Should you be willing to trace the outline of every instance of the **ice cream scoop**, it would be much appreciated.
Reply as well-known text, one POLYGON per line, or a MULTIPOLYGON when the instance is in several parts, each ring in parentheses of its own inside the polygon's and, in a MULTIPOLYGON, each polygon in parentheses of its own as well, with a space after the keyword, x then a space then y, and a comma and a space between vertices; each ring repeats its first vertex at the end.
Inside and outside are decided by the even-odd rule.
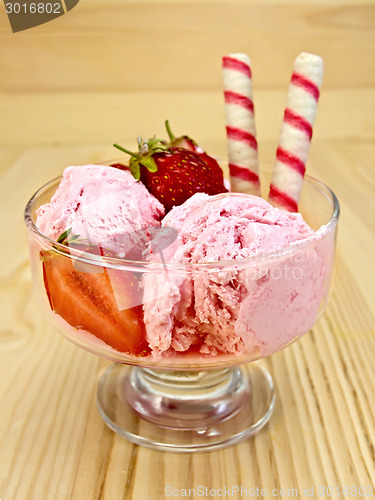
POLYGON ((137 245, 141 236, 140 231, 150 226, 160 225, 160 220, 164 214, 164 207, 153 195, 149 193, 143 184, 136 181, 130 172, 106 166, 96 165, 86 165, 84 166, 70 166, 65 169, 59 186, 49 202, 38 209, 36 225, 45 235, 55 240, 67 229, 71 229, 71 235, 79 235, 81 239, 95 246, 100 246, 113 252, 121 257, 134 258, 138 256, 137 245))
POLYGON ((162 225, 178 228, 178 237, 164 252, 164 259, 170 265, 180 265, 187 270, 168 274, 154 273, 144 275, 144 314, 148 343, 155 354, 172 354, 192 350, 208 355, 227 354, 245 354, 256 357, 269 355, 307 331, 314 324, 324 293, 325 282, 331 271, 332 253, 326 243, 322 243, 324 228, 314 233, 299 213, 291 213, 274 207, 259 197, 237 193, 214 195, 196 194, 180 206, 174 208, 163 220, 162 225))

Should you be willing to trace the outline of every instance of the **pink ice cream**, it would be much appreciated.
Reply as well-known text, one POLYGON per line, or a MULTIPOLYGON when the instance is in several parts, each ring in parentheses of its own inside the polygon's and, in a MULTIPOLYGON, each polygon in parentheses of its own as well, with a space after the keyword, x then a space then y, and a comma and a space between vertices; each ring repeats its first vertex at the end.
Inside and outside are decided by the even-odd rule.
POLYGON ((167 276, 161 272, 144 275, 144 312, 148 341, 155 355, 173 355, 191 350, 210 355, 225 354, 245 355, 249 359, 270 355, 312 328, 327 292, 326 286, 331 270, 333 250, 332 238, 327 240, 324 226, 316 233, 306 224, 299 213, 292 213, 272 207, 267 201, 258 197, 236 193, 211 196, 199 193, 193 196, 182 205, 171 210, 163 220, 162 225, 178 229, 178 238, 162 253, 166 262, 175 265, 181 262, 181 268, 174 273, 170 267, 167 276), (201 263, 212 263, 207 266, 193 266, 201 263))
MULTIPOLYGON (((130 302, 127 295, 123 304, 123 284, 116 273, 112 286, 120 311, 143 303, 146 337, 153 356, 176 356, 191 353, 207 356, 230 355, 243 356, 247 361, 272 354, 309 330, 314 324, 328 293, 327 289, 332 267, 334 244, 333 237, 324 226, 314 233, 299 213, 292 213, 273 207, 262 198, 238 193, 227 193, 213 196, 197 193, 180 206, 175 207, 163 218, 164 208, 154 196, 128 172, 105 166, 87 165, 66 168, 60 184, 50 202, 38 208, 36 224, 40 231, 55 240, 68 228, 72 228, 71 234, 105 248, 126 259, 149 261, 139 282, 140 290, 130 302)), ((128 272, 123 272, 124 279, 129 280, 128 272)))
POLYGON ((93 165, 67 167, 64 171, 62 180, 50 202, 40 207, 38 211, 36 224, 40 231, 55 240, 68 228, 72 228, 71 235, 77 235, 95 245, 99 245, 112 251, 121 257, 133 255, 141 236, 141 230, 149 226, 160 225, 160 220, 164 214, 164 207, 154 196, 150 194, 142 183, 136 181, 130 172, 107 166, 93 165))

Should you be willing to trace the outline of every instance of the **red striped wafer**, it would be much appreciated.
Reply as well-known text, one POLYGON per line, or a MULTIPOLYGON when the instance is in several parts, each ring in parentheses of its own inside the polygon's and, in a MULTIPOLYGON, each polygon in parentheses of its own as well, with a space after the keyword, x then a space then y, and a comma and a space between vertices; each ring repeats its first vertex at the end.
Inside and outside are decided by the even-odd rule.
POLYGON ((258 158, 253 99, 250 59, 246 54, 238 53, 224 56, 222 63, 224 94, 225 102, 226 125, 229 165, 232 191, 237 191, 251 194, 260 195, 258 158))
POLYGON ((306 53, 302 53, 295 59, 287 100, 287 104, 284 115, 279 144, 277 150, 276 159, 269 196, 270 201, 277 206, 293 211, 298 211, 298 204, 302 187, 312 135, 323 74, 323 61, 321 57, 306 53))

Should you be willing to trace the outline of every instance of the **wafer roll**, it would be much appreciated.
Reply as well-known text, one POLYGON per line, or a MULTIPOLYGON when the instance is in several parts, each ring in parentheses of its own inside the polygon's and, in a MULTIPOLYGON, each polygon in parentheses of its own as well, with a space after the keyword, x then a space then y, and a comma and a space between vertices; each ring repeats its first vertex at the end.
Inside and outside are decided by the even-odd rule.
POLYGON ((252 80, 250 60, 246 54, 237 53, 223 56, 222 66, 225 106, 227 140, 229 167, 232 190, 256 195, 260 195, 258 157, 254 114, 252 80))
POLYGON ((291 211, 298 211, 298 204, 300 197, 313 130, 323 73, 323 59, 319 56, 307 53, 302 53, 295 59, 287 100, 276 157, 269 197, 270 201, 275 205, 291 211))

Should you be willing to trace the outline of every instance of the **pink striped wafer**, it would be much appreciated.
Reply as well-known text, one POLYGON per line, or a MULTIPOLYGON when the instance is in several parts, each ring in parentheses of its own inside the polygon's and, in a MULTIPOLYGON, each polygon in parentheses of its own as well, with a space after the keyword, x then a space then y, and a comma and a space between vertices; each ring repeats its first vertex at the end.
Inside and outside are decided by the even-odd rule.
POLYGON ((245 54, 237 53, 224 56, 222 62, 223 80, 225 103, 226 125, 229 165, 232 191, 237 191, 251 194, 260 195, 258 168, 258 157, 254 113, 252 85, 252 78, 249 57, 245 54))
POLYGON ((298 204, 302 187, 312 135, 323 74, 323 61, 321 57, 306 53, 302 53, 295 59, 287 100, 287 104, 284 115, 279 144, 277 150, 276 159, 269 196, 270 201, 277 206, 293 211, 298 211, 298 204))

